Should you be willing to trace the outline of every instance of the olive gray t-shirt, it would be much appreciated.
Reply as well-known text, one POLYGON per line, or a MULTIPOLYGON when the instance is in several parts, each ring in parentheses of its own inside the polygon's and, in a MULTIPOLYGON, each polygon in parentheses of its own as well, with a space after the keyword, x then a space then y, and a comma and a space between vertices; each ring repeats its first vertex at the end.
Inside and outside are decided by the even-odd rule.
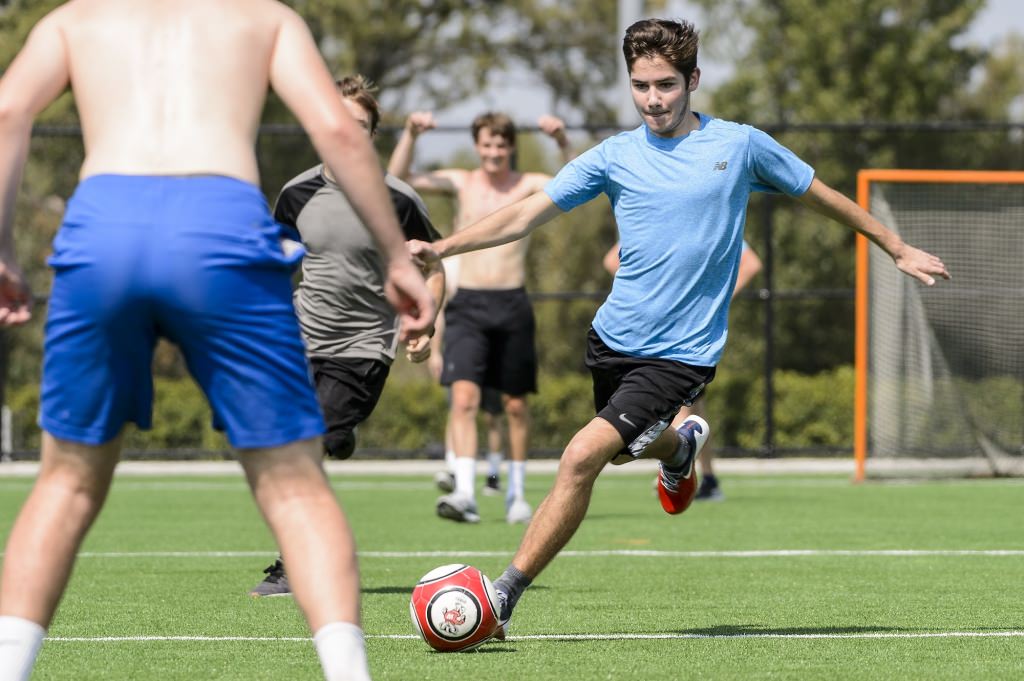
MULTIPOLYGON (((383 263, 372 236, 362 224, 338 185, 325 177, 322 163, 295 177, 285 185, 277 199, 273 215, 278 222, 298 231, 306 251, 301 267, 302 277, 293 298, 308 353, 311 357, 375 359, 390 363, 396 355, 398 318, 384 295, 385 273, 383 263)), ((410 186, 389 174, 385 180, 406 239, 434 241, 441 237, 432 225, 422 200, 410 186)))

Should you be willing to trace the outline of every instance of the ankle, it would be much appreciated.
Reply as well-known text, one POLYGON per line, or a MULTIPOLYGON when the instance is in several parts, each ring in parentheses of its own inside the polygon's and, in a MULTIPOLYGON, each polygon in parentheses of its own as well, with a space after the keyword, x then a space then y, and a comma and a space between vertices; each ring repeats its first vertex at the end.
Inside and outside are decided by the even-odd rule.
POLYGON ((506 605, 501 615, 506 616, 515 606, 524 591, 532 583, 532 579, 513 565, 509 565, 499 578, 494 583, 495 589, 506 595, 506 605))
POLYGON ((691 453, 691 448, 687 439, 676 431, 677 445, 672 455, 663 461, 664 467, 671 471, 678 471, 684 469, 688 464, 691 453))
POLYGON ((314 641, 327 681, 332 681, 345 679, 370 680, 365 650, 364 635, 360 627, 352 623, 338 621, 324 625, 314 633, 314 641))

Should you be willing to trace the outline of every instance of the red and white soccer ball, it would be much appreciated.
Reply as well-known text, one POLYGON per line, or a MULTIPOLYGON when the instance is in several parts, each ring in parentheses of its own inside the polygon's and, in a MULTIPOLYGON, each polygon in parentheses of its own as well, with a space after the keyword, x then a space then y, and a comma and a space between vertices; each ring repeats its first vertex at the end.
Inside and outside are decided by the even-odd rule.
POLYGON ((498 600, 496 592, 490 580, 476 568, 463 564, 450 564, 433 569, 421 578, 412 592, 410 603, 411 618, 419 633, 426 643, 439 652, 454 652, 471 650, 491 638, 498 626, 498 600))

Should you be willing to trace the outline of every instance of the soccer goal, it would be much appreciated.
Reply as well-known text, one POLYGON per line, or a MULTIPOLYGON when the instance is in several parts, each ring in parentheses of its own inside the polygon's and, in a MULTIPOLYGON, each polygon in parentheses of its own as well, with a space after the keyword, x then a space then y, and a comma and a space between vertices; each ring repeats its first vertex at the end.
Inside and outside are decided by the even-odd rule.
POLYGON ((858 236, 857 253, 855 442, 856 478, 896 475, 1024 475, 1024 172, 862 170, 858 176, 858 203, 906 241, 943 258, 953 278, 928 288, 897 271, 883 251, 858 236))

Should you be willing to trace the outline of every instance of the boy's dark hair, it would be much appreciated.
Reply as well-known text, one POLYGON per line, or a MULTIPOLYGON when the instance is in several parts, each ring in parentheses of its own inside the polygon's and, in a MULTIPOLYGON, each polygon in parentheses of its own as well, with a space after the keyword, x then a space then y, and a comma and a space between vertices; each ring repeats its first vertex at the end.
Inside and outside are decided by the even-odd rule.
POLYGON ((645 19, 632 24, 626 31, 623 43, 623 53, 628 71, 632 72, 634 63, 641 57, 651 58, 661 57, 677 70, 683 74, 688 83, 697 65, 697 59, 699 36, 692 23, 684 21, 679 22, 660 19, 645 19))
POLYGON ((510 146, 515 146, 516 140, 516 126, 509 116, 503 113, 497 112, 486 112, 479 115, 473 120, 471 128, 474 141, 478 141, 479 133, 482 129, 486 128, 494 135, 504 138, 510 146))
POLYGON ((362 107, 369 114, 370 130, 371 135, 376 132, 381 117, 379 105, 373 94, 377 89, 373 82, 361 75, 357 74, 339 79, 335 83, 339 91, 344 97, 352 100, 362 107))

